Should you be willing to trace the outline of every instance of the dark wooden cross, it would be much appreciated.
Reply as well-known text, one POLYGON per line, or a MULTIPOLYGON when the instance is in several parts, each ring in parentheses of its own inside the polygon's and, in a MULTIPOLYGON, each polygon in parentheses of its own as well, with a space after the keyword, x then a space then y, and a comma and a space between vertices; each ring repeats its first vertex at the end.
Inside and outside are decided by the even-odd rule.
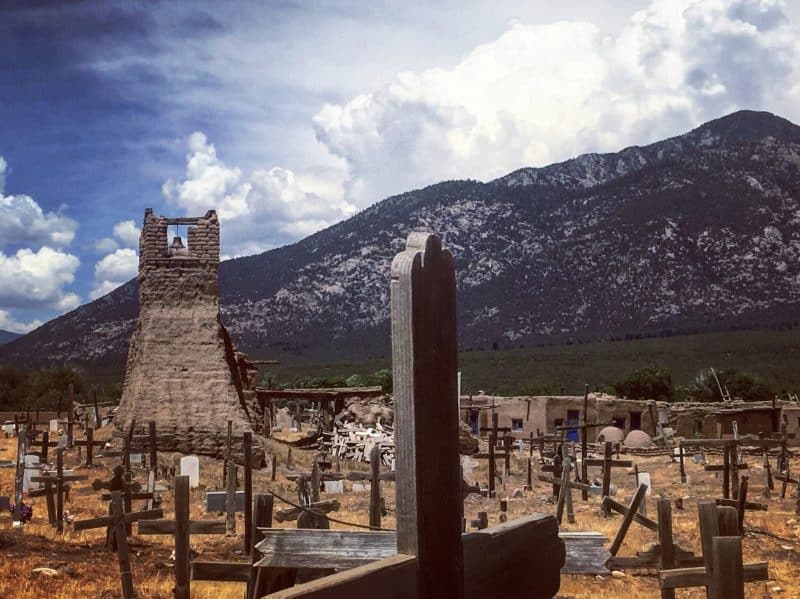
POLYGON ((659 571, 659 583, 662 590, 703 586, 707 588, 708 597, 712 599, 745 599, 744 582, 768 580, 768 566, 767 561, 743 565, 742 556, 741 537, 738 536, 738 517, 735 509, 731 507, 719 507, 713 502, 699 502, 699 517, 704 566, 672 569, 663 569, 659 571))
POLYGON ((74 441, 74 445, 80 447, 86 447, 86 456, 85 467, 93 467, 93 447, 102 447, 105 443, 104 441, 94 440, 94 429, 91 427, 87 427, 85 431, 85 440, 78 440, 74 441))
POLYGON ((616 467, 623 467, 630 468, 634 463, 630 460, 616 460, 612 459, 612 443, 607 441, 604 443, 604 456, 602 459, 588 458, 583 458, 583 462, 588 466, 601 466, 603 475, 602 490, 603 497, 610 495, 610 482, 612 469, 616 467))
POLYGON ((48 460, 48 450, 51 446, 54 448, 58 446, 58 442, 49 440, 49 430, 45 430, 41 432, 41 439, 38 441, 34 441, 30 443, 31 446, 40 448, 40 451, 34 452, 40 456, 41 461, 46 463, 48 460))
POLYGON ((126 524, 163 517, 163 511, 159 509, 129 513, 124 512, 122 495, 120 491, 113 491, 111 505, 112 510, 111 515, 87 520, 73 522, 74 531, 78 531, 111 526, 113 528, 116 540, 116 548, 120 571, 123 599, 133 599, 136 595, 133 584, 133 580, 128 547, 126 529, 126 524))
POLYGON ((140 522, 138 530, 139 535, 158 535, 167 534, 174 535, 175 541, 175 573, 176 585, 174 591, 175 599, 190 599, 190 534, 226 534, 226 521, 218 521, 202 520, 194 521, 190 520, 189 505, 190 493, 188 476, 176 476, 175 481, 175 520, 157 519, 140 522))
POLYGON ((510 454, 507 450, 505 453, 496 453, 496 447, 498 439, 498 432, 505 432, 510 431, 510 427, 498 427, 498 413, 492 412, 492 427, 480 427, 480 432, 489 432, 488 443, 488 453, 477 453, 470 456, 476 459, 487 459, 489 471, 488 478, 488 496, 492 499, 495 495, 496 465, 495 460, 503 457, 506 461, 506 470, 507 474, 510 466, 510 454))
POLYGON ((43 494, 47 497, 48 512, 51 523, 53 522, 52 513, 52 502, 53 494, 55 497, 55 523, 57 532, 63 532, 63 515, 65 491, 65 483, 70 482, 87 480, 89 478, 84 475, 65 475, 63 471, 63 448, 56 449, 56 470, 55 475, 35 476, 31 477, 31 482, 44 483, 45 487, 43 494))

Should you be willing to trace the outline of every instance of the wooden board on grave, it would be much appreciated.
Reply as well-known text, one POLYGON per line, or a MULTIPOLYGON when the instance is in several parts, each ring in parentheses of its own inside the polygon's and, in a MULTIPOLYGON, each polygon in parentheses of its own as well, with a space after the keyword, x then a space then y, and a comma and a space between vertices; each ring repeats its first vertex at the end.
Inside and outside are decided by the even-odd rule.
MULTIPOLYGON (((208 491, 206 494, 206 512, 210 512, 221 513, 227 511, 225 506, 227 493, 224 491, 208 491)), ((245 503, 245 491, 236 491, 235 498, 235 512, 243 512, 245 503)))

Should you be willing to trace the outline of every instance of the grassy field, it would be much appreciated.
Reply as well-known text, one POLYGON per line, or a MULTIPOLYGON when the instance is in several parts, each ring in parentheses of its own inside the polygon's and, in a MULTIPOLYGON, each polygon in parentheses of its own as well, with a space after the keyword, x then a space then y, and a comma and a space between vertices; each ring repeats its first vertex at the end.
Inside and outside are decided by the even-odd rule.
MULTIPOLYGON (((492 351, 462 352, 459 356, 459 367, 462 373, 462 393, 472 393, 478 390, 504 395, 560 392, 562 387, 568 393, 582 393, 584 384, 604 388, 639 367, 656 364, 668 368, 676 387, 687 387, 700 369, 711 367, 718 369, 735 368, 761 377, 778 392, 800 393, 800 328, 778 331, 751 330, 610 342, 492 351)), ((298 377, 344 378, 355 373, 366 375, 391 365, 389 359, 360 362, 321 363, 285 362, 278 366, 265 367, 263 372, 279 383, 291 384, 298 377)))

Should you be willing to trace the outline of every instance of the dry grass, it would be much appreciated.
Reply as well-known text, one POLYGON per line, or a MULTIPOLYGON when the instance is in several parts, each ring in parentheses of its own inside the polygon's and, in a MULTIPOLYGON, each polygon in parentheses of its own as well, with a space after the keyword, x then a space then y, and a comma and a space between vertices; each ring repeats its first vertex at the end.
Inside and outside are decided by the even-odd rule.
MULTIPOLYGON (((9 514, 0 514, 0 597, 31 598, 45 595, 51 599, 120 597, 117 556, 104 548, 104 529, 76 533, 68 530, 62 537, 47 525, 44 498, 34 498, 34 520, 22 530, 12 530, 9 514), (40 566, 58 570, 58 576, 50 578, 31 572, 40 566)), ((769 499, 769 512, 748 512, 748 524, 792 540, 788 542, 749 533, 744 540, 745 561, 769 561, 770 582, 748 584, 747 597, 800 597, 800 551, 800 524, 794 514, 795 499, 769 499), (781 587, 781 592, 770 591, 774 587, 781 587)), ((688 485, 679 485, 678 466, 664 457, 635 458, 641 470, 651 472, 654 490, 672 498, 683 495, 686 510, 673 510, 675 537, 680 547, 700 553, 696 501, 718 495, 721 486, 719 478, 687 460, 688 485)), ((172 598, 172 537, 133 535, 131 548, 134 582, 142 598, 172 598)), ((559 597, 658 597, 658 584, 654 571, 629 572, 625 579, 570 575, 563 576, 559 597)), ((490 525, 499 522, 499 498, 508 498, 509 519, 537 512, 552 512, 553 506, 547 502, 549 488, 542 482, 522 498, 512 499, 513 492, 524 485, 524 475, 511 475, 495 500, 470 495, 465 503, 466 519, 476 518, 479 511, 489 511, 490 525)), ((92 469, 78 468, 78 472, 90 475, 90 481, 75 484, 66 507, 78 520, 104 515, 107 508, 89 486, 93 478, 110 479, 114 459, 92 469)), ((599 531, 612 539, 622 517, 603 518, 599 510, 599 498, 592 496, 587 504, 575 493, 576 525, 564 524, 564 530, 599 531)), ((192 544, 202 559, 243 560, 241 537, 192 536, 192 544)), ((222 467, 219 461, 201 458, 201 488, 192 492, 192 518, 217 519, 217 514, 204 514, 204 490, 222 488, 222 467)), ((349 493, 336 496, 342 506, 336 517, 367 525, 369 493, 349 493)), ((244 585, 195 582, 192 586, 192 597, 215 599, 241 599, 244 585)), ((656 542, 655 533, 633 524, 619 554, 632 555, 656 542)), ((254 475, 255 490, 271 489, 288 497, 294 497, 293 484, 279 475, 277 483, 270 483, 268 469, 254 475)), ((763 473, 756 458, 750 458, 750 498, 757 501, 763 487, 763 473)), ((633 477, 617 469, 612 482, 619 487, 617 499, 622 500, 633 492, 633 477)), ((385 483, 388 513, 383 526, 394 527, 393 483, 385 483)), ((0 469, 0 488, 4 494, 13 488, 14 469, 0 469)), ((16 439, 0 440, 0 459, 14 459, 16 439)), ((311 453, 294 449, 293 462, 308 468, 311 453)), ((172 517, 173 498, 171 492, 163 493, 165 517, 172 517)), ((277 451, 285 465, 287 446, 271 442, 269 452, 277 451)), ((703 590, 678 590, 677 597, 704 597, 703 590)), ((486 481, 485 461, 473 474, 477 480, 486 481)), ((524 461, 512 461, 512 472, 524 473, 524 461)), ((71 451, 66 460, 67 467, 77 464, 77 454, 71 451)), ((655 495, 649 499, 648 513, 655 514, 655 495)), ((243 530, 242 515, 238 515, 237 530, 243 530)), ((795 461, 793 471, 800 471, 800 460, 795 461)), ((347 528, 334 522, 332 528, 347 528)), ((164 454, 161 459, 178 458, 164 454)))

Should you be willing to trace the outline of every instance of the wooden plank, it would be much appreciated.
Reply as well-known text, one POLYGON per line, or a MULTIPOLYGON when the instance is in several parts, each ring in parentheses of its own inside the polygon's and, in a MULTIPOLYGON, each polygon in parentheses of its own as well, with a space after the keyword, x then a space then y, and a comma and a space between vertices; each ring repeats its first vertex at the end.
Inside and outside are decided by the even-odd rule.
MULTIPOLYGON (((123 516, 126 523, 139 522, 140 529, 146 523, 142 520, 156 520, 163 517, 163 509, 158 509, 148 510, 137 512, 128 513, 123 516)), ((101 517, 73 522, 73 529, 77 531, 110 526, 114 525, 115 521, 113 516, 105 516, 101 517)))
POLYGON ((391 334, 395 409, 396 487, 397 552, 418 557, 417 572, 418 594, 423 597, 447 597, 458 599, 463 597, 463 558, 460 545, 463 510, 458 442, 457 351, 455 273, 453 258, 436 236, 423 232, 411 232, 408 237, 405 250, 394 258, 391 268, 391 334))
POLYGON ((190 564, 191 560, 190 551, 190 485, 188 476, 176 476, 175 481, 175 518, 174 522, 175 540, 174 552, 175 558, 175 582, 174 593, 175 599, 190 599, 190 564))
POLYGON ((117 554, 120 572, 123 595, 124 599, 133 599, 135 595, 133 584, 131 565, 129 557, 122 496, 120 491, 114 491, 112 494, 112 517, 117 549, 117 554))
MULTIPOLYGON (((145 535, 175 534, 175 520, 153 520, 147 521, 139 522, 138 534, 145 535)), ((212 535, 225 534, 226 530, 225 521, 200 520, 189 522, 189 531, 191 535, 196 535, 203 534, 212 535)))
POLYGON ((354 531, 299 529, 258 529, 264 538, 255 546, 265 556, 254 565, 258 567, 324 568, 346 569, 364 565, 396 554, 397 533, 384 531, 354 531))
MULTIPOLYGON (((609 509, 624 515, 627 511, 628 508, 622 504, 608 497, 603 497, 603 506, 609 509)), ((656 522, 649 518, 638 513, 636 513, 633 518, 634 521, 655 532, 658 532, 658 526, 656 522)))
POLYGON ((417 559, 412 556, 399 554, 385 559, 319 579, 268 595, 267 599, 352 599, 375 596, 379 594, 382 599, 406 599, 417 596, 417 559))
POLYGON ((191 579, 201 581, 232 582, 248 582, 250 574, 250 564, 243 562, 214 562, 198 561, 196 560, 191 562, 191 579))
POLYGON ((712 599, 745 599, 744 588, 744 578, 743 574, 741 538, 737 536, 726 536, 724 537, 714 537, 713 542, 713 572, 711 578, 711 591, 712 599))
MULTIPOLYGON (((661 589, 665 588, 670 589, 696 587, 706 585, 708 581, 704 567, 694 567, 690 568, 683 568, 666 571, 659 571, 659 583, 661 589)), ((755 563, 745 564, 742 569, 744 582, 755 582, 768 580, 768 562, 757 562, 755 563)))
MULTIPOLYGON (((633 467, 633 461, 631 460, 611 460, 611 467, 633 467)), ((600 466, 604 466, 605 462, 604 458, 586 458, 586 465, 595 467, 600 466)))
MULTIPOLYGON (((661 556, 660 563, 660 570, 669 570, 675 568, 675 548, 673 542, 671 505, 669 498, 659 498, 657 502, 658 532, 658 536, 661 556)), ((675 599, 674 589, 661 589, 661 599, 675 599)))
POLYGON ((244 533, 243 537, 244 549, 244 554, 249 556, 252 551, 253 547, 251 543, 252 539, 253 492, 252 483, 252 432, 248 431, 244 433, 243 440, 244 476, 244 533))
POLYGON ((609 550, 612 556, 615 556, 620 547, 638 509, 639 505, 644 498, 648 487, 642 483, 638 488, 636 493, 632 499, 623 518, 616 536, 609 550))
POLYGON ((518 596, 523 588, 525 597, 552 597, 557 593, 560 583, 560 572, 566 561, 566 543, 558 537, 558 524, 552 515, 536 514, 474 532, 465 533, 462 537, 464 564, 464 579, 465 599, 507 599, 511 596, 518 596))
POLYGON ((381 517, 382 519, 381 506, 380 470, 381 458, 381 449, 379 443, 372 447, 370 458, 371 475, 369 514, 369 525, 374 529, 379 529, 381 525, 381 517))

